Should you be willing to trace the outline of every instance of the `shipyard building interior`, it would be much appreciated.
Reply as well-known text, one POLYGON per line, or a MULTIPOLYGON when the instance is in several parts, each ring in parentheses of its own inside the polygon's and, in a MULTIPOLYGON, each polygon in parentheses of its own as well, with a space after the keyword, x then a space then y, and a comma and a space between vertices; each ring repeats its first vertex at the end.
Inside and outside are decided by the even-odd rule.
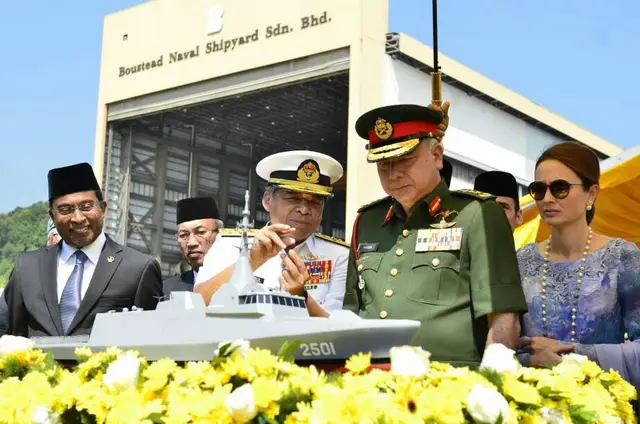
MULTIPOLYGON (((251 212, 257 229, 266 224, 268 217, 261 204, 265 183, 255 173, 255 164, 268 155, 282 151, 306 149, 328 154, 339 161, 347 172, 346 160, 348 107, 348 70, 306 80, 244 93, 154 113, 109 122, 105 180, 109 203, 106 226, 107 232, 118 241, 154 256, 160 261, 165 276, 180 271, 181 258, 176 239, 176 201, 189 196, 213 196, 218 204, 225 227, 235 227, 240 219, 244 204, 245 190, 250 189, 251 212)), ((346 178, 342 177, 334 188, 335 196, 326 204, 321 231, 325 234, 341 238, 345 236, 345 214, 346 178)))

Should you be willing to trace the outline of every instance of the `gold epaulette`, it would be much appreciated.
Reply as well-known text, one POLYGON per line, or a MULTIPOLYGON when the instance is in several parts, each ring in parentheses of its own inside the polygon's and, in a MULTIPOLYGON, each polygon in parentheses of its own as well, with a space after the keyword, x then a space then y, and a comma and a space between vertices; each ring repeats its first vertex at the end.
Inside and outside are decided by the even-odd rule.
POLYGON ((455 195, 457 194, 464 195, 476 198, 482 200, 486 200, 491 199, 497 197, 493 195, 485 192, 475 190, 467 189, 462 189, 460 190, 451 191, 451 194, 455 195))
POLYGON ((337 244, 344 246, 348 248, 350 247, 350 244, 345 241, 338 238, 333 237, 329 236, 319 233, 315 233, 315 236, 324 240, 337 244))
MULTIPOLYGON (((243 230, 239 228, 223 228, 219 230, 219 234, 226 237, 238 237, 242 236, 242 232, 243 230)), ((249 229, 247 232, 248 237, 254 237, 258 230, 254 229, 249 229)))
POLYGON ((359 213, 364 211, 374 206, 389 200, 392 198, 390 196, 386 196, 386 197, 379 199, 360 207, 357 211, 359 213))

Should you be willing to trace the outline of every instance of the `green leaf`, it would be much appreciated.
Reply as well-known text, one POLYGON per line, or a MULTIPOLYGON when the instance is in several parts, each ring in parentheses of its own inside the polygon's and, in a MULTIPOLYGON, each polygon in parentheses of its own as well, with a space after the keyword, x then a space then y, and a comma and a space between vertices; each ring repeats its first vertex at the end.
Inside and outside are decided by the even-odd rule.
POLYGON ((482 375, 489 381, 496 386, 499 391, 502 392, 502 387, 503 385, 502 378, 499 373, 491 369, 485 368, 481 368, 477 371, 482 375))
POLYGON ((569 407, 569 411, 573 424, 587 424, 599 421, 598 420, 598 415, 595 411, 591 411, 587 409, 585 405, 574 405, 569 407))
POLYGON ((255 420, 257 423, 258 424, 279 424, 278 421, 275 420, 268 417, 266 417, 261 414, 257 416, 255 420))
POLYGON ((277 356, 281 358, 282 360, 294 363, 295 359, 295 353, 301 344, 301 340, 295 340, 291 342, 285 341, 281 346, 277 356))
POLYGON ((148 416, 147 415, 147 420, 157 424, 164 424, 164 421, 161 413, 153 413, 148 416))

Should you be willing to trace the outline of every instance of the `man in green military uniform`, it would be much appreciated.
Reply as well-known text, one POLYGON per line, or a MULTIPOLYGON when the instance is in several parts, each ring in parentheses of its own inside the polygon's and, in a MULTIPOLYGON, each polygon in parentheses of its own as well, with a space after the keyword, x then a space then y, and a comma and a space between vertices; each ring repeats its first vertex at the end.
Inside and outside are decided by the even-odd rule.
POLYGON ((376 163, 382 187, 389 196, 360 208, 353 230, 344 307, 366 318, 419 320, 422 324, 411 343, 432 352, 432 359, 459 365, 477 366, 487 345, 499 342, 515 350, 520 332, 518 313, 525 313, 527 309, 520 281, 512 234, 504 213, 491 195, 472 191, 450 191, 439 174, 443 161, 443 146, 436 138, 440 135, 438 126, 443 120, 443 112, 418 105, 395 105, 372 110, 360 117, 356 124, 357 133, 368 142, 368 162, 376 163))

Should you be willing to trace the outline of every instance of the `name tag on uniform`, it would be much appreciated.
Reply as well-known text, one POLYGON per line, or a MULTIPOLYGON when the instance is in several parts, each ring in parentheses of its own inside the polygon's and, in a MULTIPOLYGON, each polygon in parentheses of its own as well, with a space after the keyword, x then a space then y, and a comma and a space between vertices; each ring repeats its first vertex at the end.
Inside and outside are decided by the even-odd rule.
POLYGON ((305 265, 309 274, 309 279, 306 281, 305 286, 308 285, 314 286, 320 284, 327 284, 331 278, 332 268, 332 260, 315 260, 313 261, 305 261, 305 265))
POLYGON ((358 249, 357 249, 359 254, 366 253, 376 252, 378 248, 378 243, 361 243, 358 245, 358 249))
POLYGON ((463 228, 448 228, 444 229, 422 229, 418 231, 415 249, 415 252, 446 251, 451 251, 460 250, 462 238, 463 228))

